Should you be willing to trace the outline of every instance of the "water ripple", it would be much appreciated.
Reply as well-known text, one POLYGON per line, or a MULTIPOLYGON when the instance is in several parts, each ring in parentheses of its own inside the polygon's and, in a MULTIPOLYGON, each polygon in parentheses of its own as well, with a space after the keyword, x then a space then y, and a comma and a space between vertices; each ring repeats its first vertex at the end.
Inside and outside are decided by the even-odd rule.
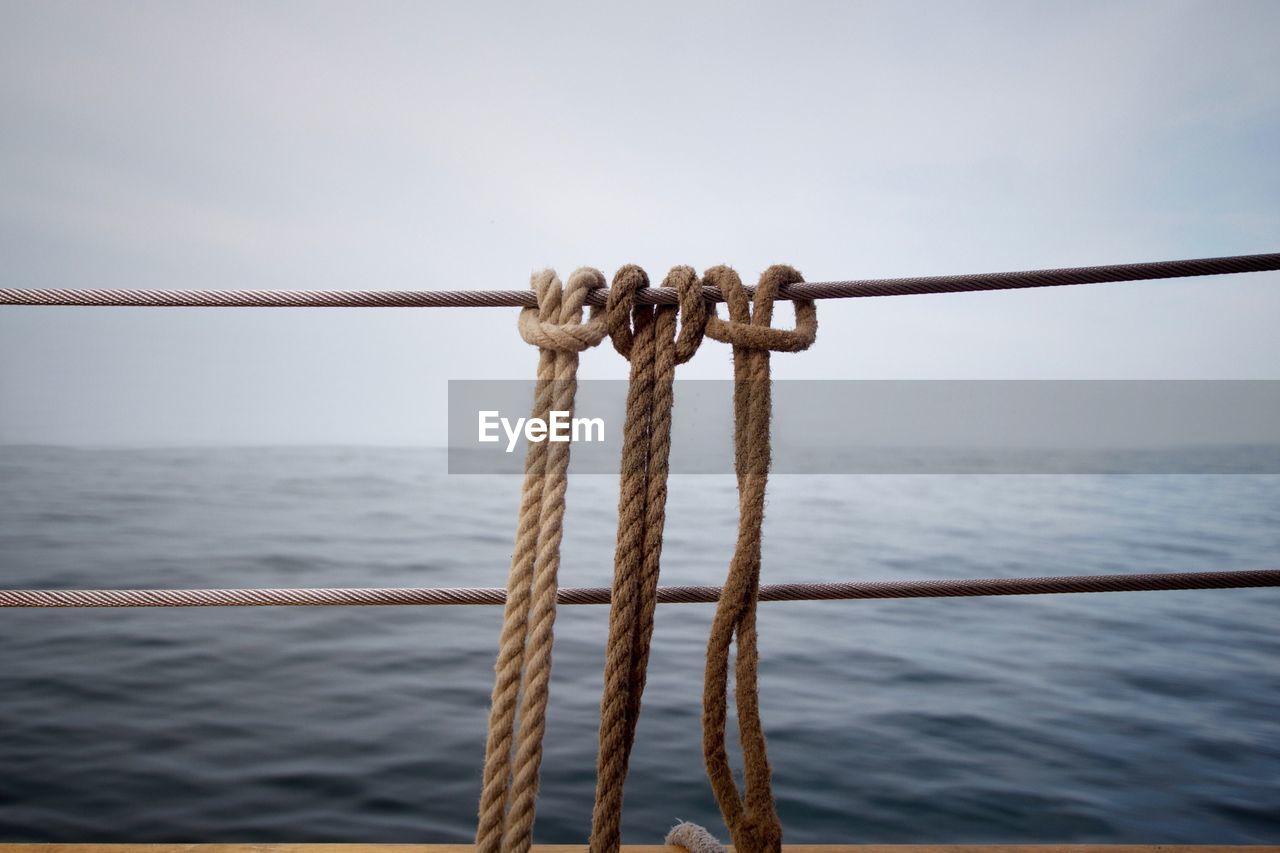
MULTIPOLYGON (((1277 842, 1280 825, 1280 638, 1275 631, 1278 589, 1037 598, 765 604, 760 617, 762 702, 781 813, 791 842, 1277 842)), ((466 842, 471 836, 500 608, 17 611, 0 614, 0 835, 6 841, 261 841, 466 842)), ((9 587, 182 586, 502 585, 510 557, 519 478, 446 476, 440 455, 428 451, 335 449, 104 451, 0 448, 0 582, 9 587)), ((891 579, 1275 566, 1280 544, 1280 477, 800 477, 770 483, 764 580, 891 579)), ((702 770, 699 723, 702 665, 711 607, 660 608, 646 701, 627 790, 624 839, 652 843, 679 816, 724 832, 702 770)), ((589 830, 606 613, 602 607, 560 611, 537 839, 580 842, 589 830)), ((682 476, 671 479, 665 582, 719 583, 731 555, 737 503, 732 477, 682 476)), ((590 475, 571 483, 562 583, 607 585, 611 574, 617 479, 590 475)))

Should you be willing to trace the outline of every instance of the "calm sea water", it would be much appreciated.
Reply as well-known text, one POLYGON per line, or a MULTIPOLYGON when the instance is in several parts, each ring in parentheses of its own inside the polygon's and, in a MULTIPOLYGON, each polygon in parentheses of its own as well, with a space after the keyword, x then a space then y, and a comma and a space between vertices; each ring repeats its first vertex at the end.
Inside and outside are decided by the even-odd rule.
MULTIPOLYGON (((987 599, 762 604, 762 702, 781 813, 791 842, 1280 842, 1280 589, 987 599)), ((0 841, 468 841, 472 828, 500 608, 393 608, 0 611, 0 841)), ((103 587, 504 585, 519 478, 445 475, 440 453, 420 450, 284 449, 90 451, 0 447, 0 584, 11 587, 103 587)), ((1280 559, 1280 476, 790 476, 772 481, 765 544, 765 581, 925 578, 1274 567, 1280 559)), ((702 771, 699 726, 701 663, 711 606, 660 607, 646 699, 627 792, 624 840, 656 842, 677 817, 724 831, 702 771)), ((591 807, 606 608, 561 608, 536 838, 549 843, 585 840, 591 807)), ((664 577, 670 583, 712 583, 724 576, 737 516, 731 477, 685 476, 672 481, 664 577)), ((571 482, 562 584, 607 585, 611 571, 616 478, 586 475, 571 482)))

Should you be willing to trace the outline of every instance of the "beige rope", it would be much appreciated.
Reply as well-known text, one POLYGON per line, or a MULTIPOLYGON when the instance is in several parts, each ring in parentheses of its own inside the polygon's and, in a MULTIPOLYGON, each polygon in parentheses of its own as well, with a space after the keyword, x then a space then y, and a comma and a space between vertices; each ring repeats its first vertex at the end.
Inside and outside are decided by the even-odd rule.
POLYGON ((816 309, 812 301, 795 301, 796 329, 786 330, 770 328, 774 301, 781 286, 803 281, 798 272, 787 266, 772 266, 763 274, 750 305, 740 278, 732 269, 720 266, 707 272, 707 283, 719 286, 729 306, 729 321, 711 315, 705 333, 733 346, 735 385, 735 464, 739 493, 739 530, 734 554, 712 625, 707 652, 703 704, 703 747, 708 776, 738 853, 779 853, 783 833, 771 790, 771 774, 758 706, 756 612, 760 580, 761 540, 766 485, 770 460, 770 350, 798 352, 812 345, 817 333, 816 309), (735 695, 744 769, 744 794, 740 795, 729 764, 725 743, 729 651, 736 635, 735 695))
POLYGON ((629 264, 616 273, 607 307, 609 330, 616 350, 631 361, 621 466, 615 565, 601 709, 597 781, 590 842, 591 853, 612 853, 619 848, 624 784, 641 705, 654 622, 665 516, 675 366, 691 358, 700 344, 707 319, 707 310, 696 273, 690 267, 677 267, 668 274, 663 286, 676 288, 681 297, 682 327, 676 335, 676 307, 635 304, 637 290, 648 286, 648 277, 641 268, 629 264))
MULTIPOLYGON (((569 457, 569 442, 530 442, 526 457, 525 472, 492 697, 476 842, 479 853, 526 853, 531 843, 549 684, 559 562, 569 457), (517 699, 519 703, 519 731, 516 739, 517 699)), ((540 348, 532 417, 547 419, 551 410, 573 412, 579 352, 600 342, 607 330, 602 315, 594 308, 587 323, 581 321, 587 293, 606 284, 599 271, 583 268, 571 275, 566 288, 551 270, 532 276, 538 307, 521 310, 518 326, 523 339, 540 348)))
POLYGON ((670 830, 664 840, 665 844, 682 848, 690 853, 727 853, 726 849, 706 828, 694 823, 682 821, 670 830))

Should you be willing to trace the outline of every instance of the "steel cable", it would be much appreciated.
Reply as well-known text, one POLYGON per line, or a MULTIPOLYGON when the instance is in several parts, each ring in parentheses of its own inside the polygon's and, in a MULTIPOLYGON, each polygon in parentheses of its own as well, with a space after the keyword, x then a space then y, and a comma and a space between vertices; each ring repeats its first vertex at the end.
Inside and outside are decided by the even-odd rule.
MULTIPOLYGON (((1274 587, 1280 586, 1280 569, 976 579, 765 584, 760 586, 760 601, 799 601, 994 596, 1274 587)), ((506 592, 504 588, 291 588, 181 589, 0 589, 0 608, 201 607, 284 606, 499 605, 505 604, 506 592)), ((716 603, 719 599, 719 586, 665 586, 658 589, 658 602, 668 604, 716 603)), ((559 588, 556 603, 563 605, 597 605, 610 603, 609 587, 559 588)))
MULTIPOLYGON (((432 290, 410 291, 382 290, 252 290, 0 288, 0 305, 179 307, 283 307, 342 308, 535 307, 536 297, 528 290, 432 290)), ((1222 257, 1010 272, 800 283, 781 288, 779 299, 823 299, 970 292, 1271 271, 1280 269, 1280 252, 1222 257)), ((634 300, 641 304, 678 304, 675 288, 649 287, 638 291, 634 300)), ((592 293, 586 304, 600 306, 607 304, 607 288, 592 293)), ((724 301, 717 287, 703 287, 704 298, 714 302, 724 301)))

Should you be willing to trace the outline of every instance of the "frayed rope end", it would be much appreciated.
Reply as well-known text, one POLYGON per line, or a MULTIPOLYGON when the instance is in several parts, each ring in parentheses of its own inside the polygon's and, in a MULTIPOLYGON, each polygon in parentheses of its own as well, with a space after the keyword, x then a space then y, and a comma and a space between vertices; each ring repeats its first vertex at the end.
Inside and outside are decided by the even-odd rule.
POLYGON ((664 840, 665 844, 680 847, 691 853, 726 853, 726 849, 708 830, 701 826, 693 823, 681 821, 671 829, 664 840))

